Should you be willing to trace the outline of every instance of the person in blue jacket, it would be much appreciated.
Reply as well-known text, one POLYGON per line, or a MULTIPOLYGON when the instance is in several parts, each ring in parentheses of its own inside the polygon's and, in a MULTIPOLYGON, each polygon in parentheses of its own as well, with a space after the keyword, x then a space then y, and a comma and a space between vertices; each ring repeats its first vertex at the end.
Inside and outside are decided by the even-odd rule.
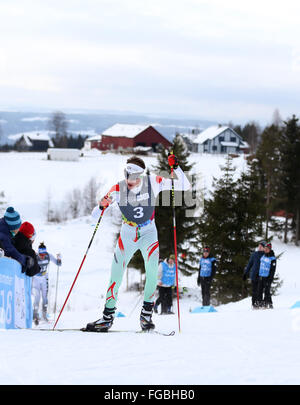
POLYGON ((259 275, 260 262, 261 258, 264 254, 264 248, 266 244, 265 240, 260 242, 259 241, 258 249, 254 252, 251 255, 248 263, 244 270, 243 279, 245 282, 247 279, 250 273, 250 277, 252 286, 252 308, 255 309, 259 309, 258 291, 259 275))
POLYGON ((155 303, 154 308, 154 312, 158 313, 157 309, 159 304, 161 304, 161 314, 173 314, 172 309, 172 289, 175 284, 176 270, 175 261, 175 257, 172 253, 167 260, 162 261, 159 265, 158 272, 158 284, 159 296, 155 303))
POLYGON ((264 248, 264 253, 260 260, 259 276, 258 289, 258 299, 260 308, 273 308, 273 304, 271 294, 271 286, 274 276, 276 269, 276 259, 271 243, 267 243, 264 248))
POLYGON ((19 213, 15 211, 13 207, 8 207, 5 213, 3 218, 0 219, 0 241, 6 257, 10 257, 18 261, 21 265, 24 272, 26 268, 26 264, 28 259, 26 255, 20 253, 16 248, 13 243, 13 238, 18 232, 22 224, 21 219, 19 213))
POLYGON ((201 286, 202 298, 202 306, 210 306, 210 292, 212 280, 215 275, 216 271, 216 259, 212 256, 210 251, 210 247, 205 246, 203 250, 203 254, 201 258, 200 257, 198 277, 197 282, 198 286, 201 286))

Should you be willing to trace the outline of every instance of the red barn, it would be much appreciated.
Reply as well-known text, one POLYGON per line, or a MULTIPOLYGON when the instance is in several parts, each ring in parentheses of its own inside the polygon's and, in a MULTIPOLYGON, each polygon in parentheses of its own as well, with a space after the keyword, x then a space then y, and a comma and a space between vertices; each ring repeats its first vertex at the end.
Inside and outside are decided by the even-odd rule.
POLYGON ((107 129, 103 132, 101 136, 101 140, 96 147, 101 150, 107 150, 130 149, 138 146, 151 147, 155 152, 158 145, 161 144, 166 148, 172 146, 171 142, 150 125, 142 125, 120 124, 116 124, 111 127, 107 129))

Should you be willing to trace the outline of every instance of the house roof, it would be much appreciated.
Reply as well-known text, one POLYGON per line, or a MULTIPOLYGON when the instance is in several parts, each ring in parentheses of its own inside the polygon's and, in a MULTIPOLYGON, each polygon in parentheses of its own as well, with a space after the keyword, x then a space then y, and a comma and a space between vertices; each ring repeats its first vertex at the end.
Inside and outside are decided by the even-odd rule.
POLYGON ((29 131, 31 132, 26 132, 13 135, 11 135, 7 138, 17 141, 21 139, 23 136, 23 138, 25 142, 28 146, 32 146, 32 141, 47 141, 49 142, 49 146, 53 146, 53 144, 51 138, 48 133, 48 131, 42 131, 37 133, 36 131, 29 131))
POLYGON ((149 124, 145 125, 140 125, 122 124, 118 124, 118 123, 110 127, 103 132, 102 135, 107 136, 118 137, 122 137, 133 138, 151 126, 149 124))
POLYGON ((210 140, 215 138, 215 137, 219 135, 223 132, 228 129, 232 129, 227 126, 222 126, 214 125, 216 126, 212 126, 206 129, 202 132, 194 139, 193 143, 203 144, 206 140, 210 139, 210 140))
POLYGON ((87 138, 85 142, 97 141, 101 141, 102 137, 101 135, 93 135, 95 136, 90 136, 92 137, 87 138))

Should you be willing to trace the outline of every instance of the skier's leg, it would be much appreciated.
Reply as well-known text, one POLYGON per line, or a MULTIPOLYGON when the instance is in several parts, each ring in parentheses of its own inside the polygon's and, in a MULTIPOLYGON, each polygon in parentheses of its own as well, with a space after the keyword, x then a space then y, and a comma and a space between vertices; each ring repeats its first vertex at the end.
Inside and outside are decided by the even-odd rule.
POLYGON ((36 323, 38 323, 38 319, 39 319, 38 313, 40 298, 40 289, 39 278, 37 277, 33 277, 32 286, 33 305, 33 318, 36 323))
POLYGON ((152 312, 154 304, 154 297, 157 285, 158 268, 159 254, 159 246, 156 226, 153 223, 142 235, 139 240, 139 248, 142 254, 144 261, 145 266, 146 280, 144 292, 144 303, 141 312, 140 320, 141 328, 144 330, 152 329, 156 326, 152 322, 152 312))
POLYGON ((111 267, 111 275, 107 292, 106 299, 105 307, 111 309, 115 307, 117 301, 118 291, 120 286, 122 282, 123 276, 126 270, 126 268, 130 260, 137 249, 133 241, 127 238, 126 237, 126 233, 121 231, 120 235, 117 242, 114 253, 113 261, 111 267))
POLYGON ((119 287, 120 287, 126 267, 137 248, 137 247, 132 236, 127 234, 126 230, 122 227, 114 252, 113 261, 111 267, 111 273, 108 290, 107 291, 106 300, 102 318, 99 319, 94 322, 88 323, 86 327, 88 331, 101 332, 106 332, 112 326, 114 318, 119 287))
POLYGON ((48 321, 47 316, 48 298, 48 276, 47 274, 43 276, 41 276, 41 283, 42 301, 42 312, 44 320, 48 321))
POLYGON ((144 293, 144 302, 153 302, 156 289, 157 285, 158 269, 159 253, 159 245, 157 237, 157 232, 155 227, 155 231, 145 234, 142 238, 139 249, 140 249, 144 260, 145 267, 146 279, 144 293))

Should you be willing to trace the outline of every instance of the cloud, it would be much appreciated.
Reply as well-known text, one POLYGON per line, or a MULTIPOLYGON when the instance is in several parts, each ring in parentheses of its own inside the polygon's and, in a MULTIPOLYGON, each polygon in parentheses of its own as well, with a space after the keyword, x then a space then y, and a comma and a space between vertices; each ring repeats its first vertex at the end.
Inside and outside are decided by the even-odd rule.
POLYGON ((277 107, 283 111, 296 112, 300 87, 298 39, 300 35, 298 20, 300 9, 298 2, 287 0, 284 5, 266 0, 238 1, 230 0, 225 3, 218 0, 150 0, 81 0, 48 1, 11 0, 0 4, 0 90, 3 98, 11 105, 20 101, 45 107, 94 108, 132 110, 139 112, 175 113, 187 110, 195 114, 200 111, 207 115, 216 114, 215 118, 228 115, 228 119, 266 116, 277 107), (209 103, 210 109, 205 108, 205 103, 209 103))

